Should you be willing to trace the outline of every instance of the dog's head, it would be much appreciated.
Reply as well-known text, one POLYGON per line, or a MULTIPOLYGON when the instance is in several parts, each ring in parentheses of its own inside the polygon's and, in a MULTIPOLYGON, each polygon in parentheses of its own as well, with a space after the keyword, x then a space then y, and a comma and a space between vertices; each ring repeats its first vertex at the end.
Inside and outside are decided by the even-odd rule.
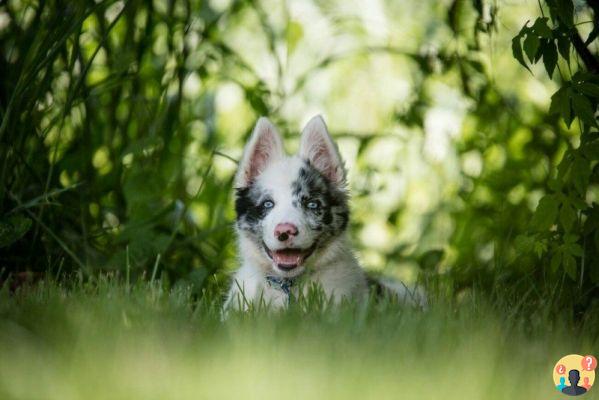
POLYGON ((236 195, 237 230, 239 234, 241 250, 245 256, 265 270, 284 277, 293 277, 299 275, 310 265, 316 265, 315 260, 325 253, 347 228, 349 214, 345 186, 346 178, 342 160, 322 118, 318 115, 309 122, 302 132, 299 154, 290 157, 286 156, 277 129, 265 118, 260 118, 246 147, 235 179, 236 195))

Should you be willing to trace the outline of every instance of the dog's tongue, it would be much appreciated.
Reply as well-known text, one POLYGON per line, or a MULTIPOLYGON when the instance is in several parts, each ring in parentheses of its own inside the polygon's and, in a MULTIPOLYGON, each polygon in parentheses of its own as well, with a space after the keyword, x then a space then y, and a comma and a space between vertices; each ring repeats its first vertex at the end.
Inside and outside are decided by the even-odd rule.
POLYGON ((303 259, 303 253, 299 250, 279 250, 272 252, 273 261, 277 264, 284 265, 300 265, 303 259))

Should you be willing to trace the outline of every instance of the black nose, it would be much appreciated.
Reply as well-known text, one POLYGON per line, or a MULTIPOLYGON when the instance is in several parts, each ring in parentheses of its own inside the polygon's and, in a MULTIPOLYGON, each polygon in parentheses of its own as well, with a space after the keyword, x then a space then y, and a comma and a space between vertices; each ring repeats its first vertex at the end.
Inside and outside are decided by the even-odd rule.
POLYGON ((285 232, 278 234, 278 240, 283 242, 286 241, 289 237, 289 235, 285 232))
POLYGON ((298 234, 298 230, 297 226, 291 223, 285 222, 287 223, 281 223, 276 226, 274 232, 275 238, 276 236, 278 240, 283 242, 288 240, 290 236, 295 236, 298 234))

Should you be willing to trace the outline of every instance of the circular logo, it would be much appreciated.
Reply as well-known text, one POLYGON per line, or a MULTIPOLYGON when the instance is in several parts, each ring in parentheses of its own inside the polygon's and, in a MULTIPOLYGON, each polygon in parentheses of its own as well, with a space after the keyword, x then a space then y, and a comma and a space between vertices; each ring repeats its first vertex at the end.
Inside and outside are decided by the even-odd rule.
POLYGON ((556 390, 564 394, 572 396, 576 396, 584 394, 592 388, 595 378, 595 369, 597 366, 597 359, 591 355, 587 355, 583 356, 575 354, 571 354, 561 358, 555 365, 553 371, 553 379, 556 390))

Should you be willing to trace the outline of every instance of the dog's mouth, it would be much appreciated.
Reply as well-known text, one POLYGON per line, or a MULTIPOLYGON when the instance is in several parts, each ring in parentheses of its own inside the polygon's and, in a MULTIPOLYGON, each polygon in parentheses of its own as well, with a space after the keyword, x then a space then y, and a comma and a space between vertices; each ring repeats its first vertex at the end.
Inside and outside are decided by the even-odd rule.
POLYGON ((274 250, 269 249, 264 242, 263 246, 268 256, 279 269, 286 272, 291 271, 302 265, 305 261, 314 251, 316 247, 316 243, 307 249, 289 248, 274 250))

